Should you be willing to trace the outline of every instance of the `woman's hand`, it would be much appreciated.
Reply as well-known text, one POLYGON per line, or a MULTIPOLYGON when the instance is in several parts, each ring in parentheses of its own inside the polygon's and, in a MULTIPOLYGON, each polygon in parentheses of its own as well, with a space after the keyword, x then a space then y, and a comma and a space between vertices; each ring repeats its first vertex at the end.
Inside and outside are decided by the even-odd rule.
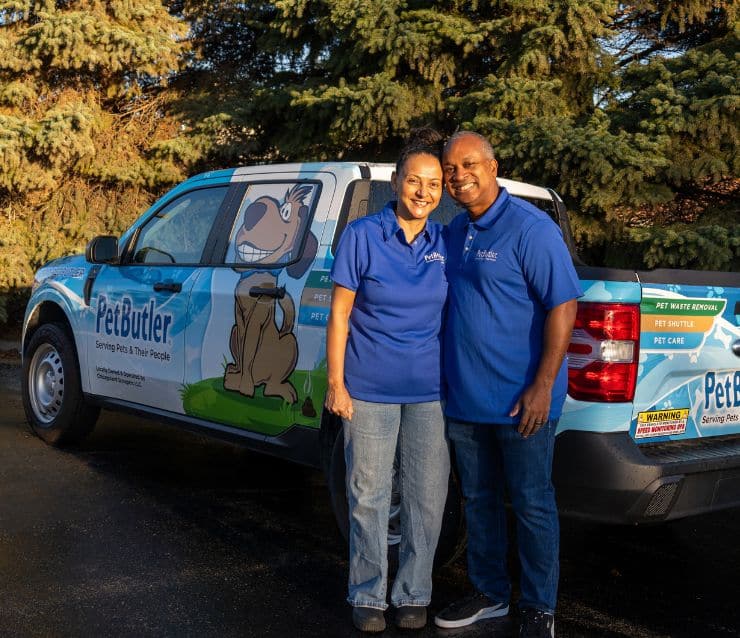
POLYGON ((344 384, 344 362, 349 329, 349 320, 355 297, 355 292, 334 283, 332 290, 331 308, 327 327, 327 371, 328 387, 324 406, 331 412, 347 420, 351 420, 353 411, 352 400, 344 384))
POLYGON ((325 406, 330 412, 348 420, 352 420, 353 410, 352 399, 343 383, 335 387, 331 386, 327 390, 325 406))

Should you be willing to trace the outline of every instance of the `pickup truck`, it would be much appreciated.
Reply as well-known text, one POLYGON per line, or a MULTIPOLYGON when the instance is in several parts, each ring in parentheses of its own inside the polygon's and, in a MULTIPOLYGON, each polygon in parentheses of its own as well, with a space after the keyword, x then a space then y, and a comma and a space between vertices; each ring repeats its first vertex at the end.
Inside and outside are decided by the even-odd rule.
MULTIPOLYGON (((22 341, 24 407, 31 430, 51 445, 72 444, 92 431, 100 408, 128 410, 237 442, 254 450, 324 469, 340 529, 346 534, 347 524, 341 430, 337 419, 323 410, 326 385, 325 333, 331 293, 330 269, 340 233, 349 221, 380 208, 390 198, 391 165, 360 163, 312 163, 246 167, 205 173, 191 178, 164 195, 120 237, 96 236, 83 254, 59 259, 38 270, 25 316, 22 341)), ((577 258, 564 205, 554 191, 501 178, 500 185, 549 212, 571 250, 584 288, 569 353, 569 395, 557 433, 554 476, 561 513, 600 521, 624 523, 655 522, 740 505, 740 277, 735 273, 656 270, 645 273, 584 266, 577 258)), ((453 473, 437 561, 443 564, 460 550, 465 528, 453 473)), ((389 546, 397 545, 398 498, 395 494, 389 522, 389 546)), ((445 199, 434 215, 447 222, 459 211, 445 199)))

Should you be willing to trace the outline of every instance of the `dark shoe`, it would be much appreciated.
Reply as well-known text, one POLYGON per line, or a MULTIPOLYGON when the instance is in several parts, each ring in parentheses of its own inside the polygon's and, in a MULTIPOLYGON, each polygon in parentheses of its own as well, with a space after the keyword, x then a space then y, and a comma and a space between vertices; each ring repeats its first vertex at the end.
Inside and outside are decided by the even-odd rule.
POLYGON ((427 609, 423 606, 417 606, 405 605, 399 607, 396 612, 395 623, 398 628, 405 629, 420 629, 426 626, 427 620, 427 609))
POLYGON ((475 592, 451 604, 436 616, 434 621, 437 626, 444 628, 457 628, 466 626, 485 619, 506 616, 509 610, 508 603, 498 603, 481 593, 475 592))
POLYGON ((352 618, 354 626, 362 632, 377 633, 384 631, 386 626, 383 610, 377 608, 367 607, 358 607, 353 607, 352 618))
POLYGON ((554 638, 555 634, 554 627, 554 615, 535 609, 522 609, 520 612, 520 625, 519 638, 554 638))

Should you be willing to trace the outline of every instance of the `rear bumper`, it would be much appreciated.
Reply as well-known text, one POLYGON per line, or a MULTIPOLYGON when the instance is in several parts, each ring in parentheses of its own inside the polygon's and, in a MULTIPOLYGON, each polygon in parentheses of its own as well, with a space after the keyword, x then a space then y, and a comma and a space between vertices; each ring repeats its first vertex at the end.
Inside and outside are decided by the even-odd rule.
POLYGON ((553 477, 560 511, 563 515, 610 523, 641 523, 656 522, 740 506, 740 435, 637 446, 627 432, 603 434, 577 431, 567 431, 557 436, 553 469, 553 477))

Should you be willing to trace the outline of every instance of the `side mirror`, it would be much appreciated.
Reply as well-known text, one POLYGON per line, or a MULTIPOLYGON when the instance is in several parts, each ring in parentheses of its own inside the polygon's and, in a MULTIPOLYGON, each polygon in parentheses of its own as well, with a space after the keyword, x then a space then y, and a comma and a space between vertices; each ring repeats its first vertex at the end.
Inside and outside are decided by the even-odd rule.
POLYGON ((85 252, 85 257, 88 262, 97 264, 112 263, 116 263, 119 257, 118 252, 118 237, 109 235, 107 236, 99 236, 95 237, 87 244, 85 252))

